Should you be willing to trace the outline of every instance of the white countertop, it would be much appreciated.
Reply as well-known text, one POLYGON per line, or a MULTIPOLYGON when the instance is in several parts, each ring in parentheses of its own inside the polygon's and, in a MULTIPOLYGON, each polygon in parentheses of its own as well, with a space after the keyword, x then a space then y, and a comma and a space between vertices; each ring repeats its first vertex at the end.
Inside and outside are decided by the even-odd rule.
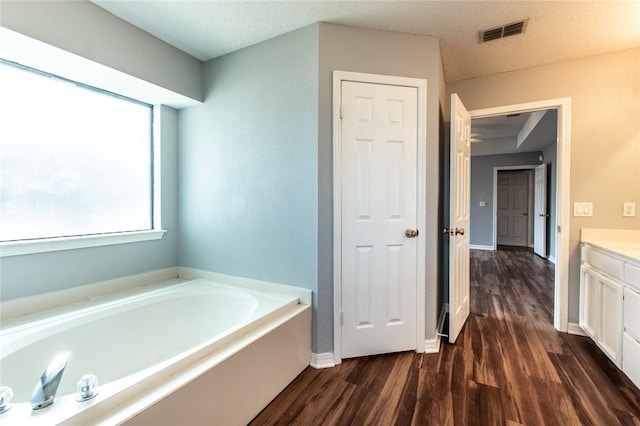
POLYGON ((640 230, 599 229, 587 228, 582 228, 581 233, 581 241, 597 247, 626 257, 636 262, 640 263, 640 230))

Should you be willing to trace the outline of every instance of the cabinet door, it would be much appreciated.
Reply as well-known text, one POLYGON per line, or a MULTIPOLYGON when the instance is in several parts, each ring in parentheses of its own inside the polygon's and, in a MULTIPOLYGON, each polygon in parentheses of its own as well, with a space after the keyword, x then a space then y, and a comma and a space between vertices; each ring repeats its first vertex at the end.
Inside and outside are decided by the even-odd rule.
POLYGON ((622 369, 627 376, 633 381, 636 386, 640 387, 640 342, 627 333, 623 333, 623 362, 622 369))
POLYGON ((602 276, 597 280, 600 284, 600 331, 598 334, 597 342, 601 348, 617 366, 621 367, 622 334, 623 332, 623 326, 622 322, 623 314, 623 286, 619 283, 611 279, 602 276))
POLYGON ((599 334, 599 330, 600 296, 599 294, 600 286, 597 275, 588 267, 584 265, 581 268, 580 291, 580 313, 579 324, 584 331, 592 338, 596 341, 596 335, 599 334))

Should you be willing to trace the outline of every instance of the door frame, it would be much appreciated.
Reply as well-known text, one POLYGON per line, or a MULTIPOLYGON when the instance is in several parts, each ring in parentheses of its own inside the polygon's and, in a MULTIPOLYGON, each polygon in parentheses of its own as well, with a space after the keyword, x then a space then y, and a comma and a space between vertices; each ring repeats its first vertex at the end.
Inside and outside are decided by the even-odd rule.
POLYGON ((426 133, 427 101, 427 79, 421 79, 341 71, 333 71, 333 231, 333 323, 334 345, 333 360, 335 365, 342 363, 342 326, 341 322, 342 294, 342 281, 341 277, 342 261, 342 221, 341 213, 342 209, 341 200, 342 193, 341 114, 342 82, 347 81, 409 87, 417 88, 418 116, 417 143, 417 228, 422 234, 417 238, 416 311, 416 352, 425 352, 425 306, 426 284, 426 232, 426 146, 427 137, 426 133))
MULTIPOLYGON (((521 166, 497 166, 493 168, 493 201, 492 242, 493 250, 497 250, 497 179, 499 171, 520 170, 533 170, 538 165, 523 165, 521 166)), ((527 220, 529 230, 528 234, 531 234, 532 218, 532 208, 533 206, 531 200, 531 181, 529 181, 527 190, 528 192, 527 196, 529 205, 527 210, 529 216, 527 220)), ((527 235, 527 246, 529 246, 529 242, 533 241, 531 235, 527 235)))
POLYGON ((561 332, 568 332, 569 263, 570 217, 570 183, 571 107, 571 97, 566 97, 481 109, 469 110, 471 119, 497 116, 514 113, 520 113, 546 109, 557 109, 558 113, 556 150, 557 158, 557 165, 555 169, 556 179, 556 232, 554 233, 556 240, 556 260, 554 286, 554 327, 561 332))

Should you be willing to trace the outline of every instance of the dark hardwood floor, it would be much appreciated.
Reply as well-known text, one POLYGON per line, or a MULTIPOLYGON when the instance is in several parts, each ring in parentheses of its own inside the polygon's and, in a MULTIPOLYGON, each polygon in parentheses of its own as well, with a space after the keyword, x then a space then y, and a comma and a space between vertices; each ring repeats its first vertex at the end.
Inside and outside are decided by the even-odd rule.
POLYGON ((438 354, 419 354, 408 352, 351 359, 334 368, 319 370, 308 368, 253 420, 252 425, 536 425, 640 425, 640 392, 587 338, 556 332, 553 327, 553 265, 528 251, 505 248, 494 252, 471 250, 471 315, 455 345, 443 344, 438 354))

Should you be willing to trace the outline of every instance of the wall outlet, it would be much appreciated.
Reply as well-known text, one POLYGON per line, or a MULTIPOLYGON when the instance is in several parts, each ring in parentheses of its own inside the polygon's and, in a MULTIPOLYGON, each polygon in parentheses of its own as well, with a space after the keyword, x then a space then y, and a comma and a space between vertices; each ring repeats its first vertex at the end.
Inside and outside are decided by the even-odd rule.
POLYGON ((484 207, 486 206, 486 202, 484 201, 480 201, 479 204, 480 207, 484 207))
POLYGON ((635 203, 631 202, 625 202, 623 205, 623 216, 626 217, 635 217, 635 203))
POLYGON ((592 217, 592 213, 593 209, 592 204, 591 202, 574 202, 574 216, 579 217, 592 217))

